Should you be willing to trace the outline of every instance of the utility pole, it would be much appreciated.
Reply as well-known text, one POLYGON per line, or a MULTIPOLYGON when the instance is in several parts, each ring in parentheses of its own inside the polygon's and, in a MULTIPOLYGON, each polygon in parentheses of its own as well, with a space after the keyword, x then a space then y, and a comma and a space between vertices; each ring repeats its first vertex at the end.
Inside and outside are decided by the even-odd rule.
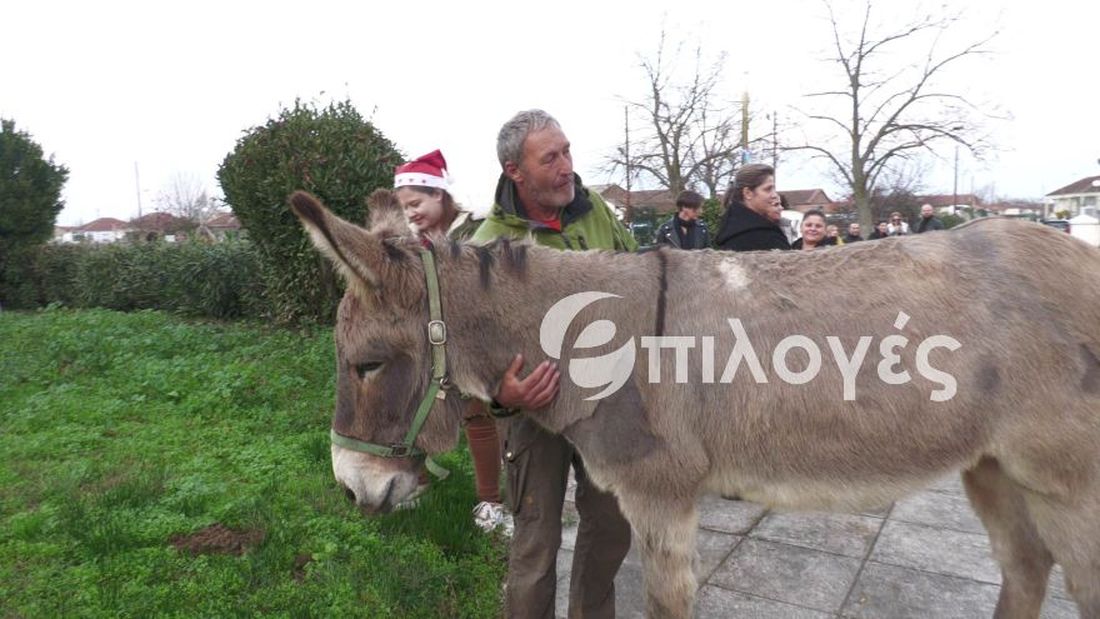
POLYGON ((748 137, 749 131, 749 94, 747 89, 743 91, 742 100, 742 125, 741 146, 742 152, 741 161, 742 165, 749 163, 751 158, 748 147, 749 141, 748 137))
POLYGON ((631 224, 633 219, 632 206, 631 181, 631 163, 629 145, 630 145, 629 128, 629 107, 624 105, 625 146, 625 150, 626 184, 626 200, 624 208, 624 221, 627 225, 631 224))
POLYGON ((773 161, 772 166, 774 172, 775 170, 777 176, 778 162, 778 154, 777 131, 777 123, 778 113, 773 110, 772 118, 773 122, 772 133, 772 157, 773 161))
POLYGON ((141 192, 139 172, 138 168, 138 164, 135 160, 134 166, 135 172, 135 178, 137 197, 138 215, 139 220, 142 215, 141 192))
MULTIPOLYGON (((956 213, 958 210, 958 196, 957 192, 958 186, 958 159, 959 151, 958 144, 956 141, 955 148, 954 173, 953 196, 953 201, 952 206, 956 213)), ((972 218, 976 215, 976 211, 972 208, 971 212, 972 214, 972 218)))

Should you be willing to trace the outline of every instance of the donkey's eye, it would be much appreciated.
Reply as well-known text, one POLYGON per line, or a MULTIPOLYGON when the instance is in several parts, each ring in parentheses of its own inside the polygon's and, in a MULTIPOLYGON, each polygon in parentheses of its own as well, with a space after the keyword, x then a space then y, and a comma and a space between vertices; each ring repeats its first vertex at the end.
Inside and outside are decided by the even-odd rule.
POLYGON ((367 375, 380 369, 383 364, 382 362, 369 362, 356 365, 356 372, 360 379, 365 379, 367 375))

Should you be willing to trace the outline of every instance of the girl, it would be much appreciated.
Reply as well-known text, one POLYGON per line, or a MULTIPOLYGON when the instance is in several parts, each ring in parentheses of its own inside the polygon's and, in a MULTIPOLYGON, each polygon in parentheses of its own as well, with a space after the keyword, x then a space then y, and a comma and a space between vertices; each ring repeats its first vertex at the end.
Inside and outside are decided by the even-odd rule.
MULTIPOLYGON (((461 241, 472 235, 481 222, 473 219, 470 212, 459 208, 448 190, 447 165, 441 151, 437 150, 397 167, 395 173, 394 194, 411 227, 424 244, 429 244, 432 236, 445 236, 461 241)), ((506 535, 511 529, 511 516, 504 511, 499 495, 499 480, 501 468, 501 456, 495 423, 483 402, 471 400, 465 413, 465 431, 474 465, 478 502, 473 511, 475 524, 487 532, 503 525, 506 535)), ((427 481, 422 474, 422 482, 427 481)))

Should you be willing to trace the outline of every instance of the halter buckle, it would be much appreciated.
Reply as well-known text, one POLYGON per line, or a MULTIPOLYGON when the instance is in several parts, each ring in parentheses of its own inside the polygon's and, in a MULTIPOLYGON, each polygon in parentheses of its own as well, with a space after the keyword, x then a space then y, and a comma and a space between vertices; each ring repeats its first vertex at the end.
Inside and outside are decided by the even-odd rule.
POLYGON ((445 323, 441 320, 432 320, 428 322, 428 337, 430 345, 439 346, 444 345, 447 340, 447 331, 445 323))

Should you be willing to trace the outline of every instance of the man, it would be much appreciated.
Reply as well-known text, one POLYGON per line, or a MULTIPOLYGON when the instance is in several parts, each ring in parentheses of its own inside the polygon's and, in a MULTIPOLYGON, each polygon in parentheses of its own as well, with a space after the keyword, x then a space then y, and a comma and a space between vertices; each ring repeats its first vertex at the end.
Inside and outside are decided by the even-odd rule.
POLYGON ((890 236, 897 236, 908 235, 910 232, 908 223, 903 220, 900 212, 894 211, 890 217, 890 222, 887 226, 887 234, 890 236))
POLYGON ((675 248, 688 250, 695 249, 701 249, 710 247, 710 237, 705 221, 700 219, 700 213, 704 198, 699 194, 693 191, 683 191, 676 198, 677 214, 658 228, 656 239, 657 245, 668 245, 675 248))
POLYGON ((920 234, 928 231, 943 230, 944 226, 941 220, 934 216, 934 210, 931 204, 924 204, 921 208, 921 218, 916 233, 920 234))
POLYGON ((852 243, 864 240, 861 235, 861 225, 857 222, 853 222, 848 225, 848 230, 843 240, 844 244, 852 243))
MULTIPOLYGON (((561 518, 569 468, 572 464, 577 482, 576 504, 581 517, 574 553, 569 600, 569 616, 614 618, 615 602, 613 579, 630 546, 630 528, 612 494, 598 490, 588 478, 578 454, 564 437, 545 432, 526 417, 513 416, 507 424, 505 450, 508 485, 515 526, 510 552, 505 603, 505 617, 555 617, 556 556, 561 540, 561 518)), ((498 182, 495 206, 471 240, 483 243, 499 237, 522 238, 531 235, 536 243, 564 250, 601 249, 635 250, 637 244, 599 195, 586 189, 573 171, 570 144, 557 121, 542 110, 529 110, 517 114, 500 129, 497 142, 498 157, 503 171, 498 182)), ((493 403, 495 411, 540 408, 550 403, 556 392, 558 371, 544 361, 524 380, 517 377, 524 361, 519 355, 506 373, 493 403)))

